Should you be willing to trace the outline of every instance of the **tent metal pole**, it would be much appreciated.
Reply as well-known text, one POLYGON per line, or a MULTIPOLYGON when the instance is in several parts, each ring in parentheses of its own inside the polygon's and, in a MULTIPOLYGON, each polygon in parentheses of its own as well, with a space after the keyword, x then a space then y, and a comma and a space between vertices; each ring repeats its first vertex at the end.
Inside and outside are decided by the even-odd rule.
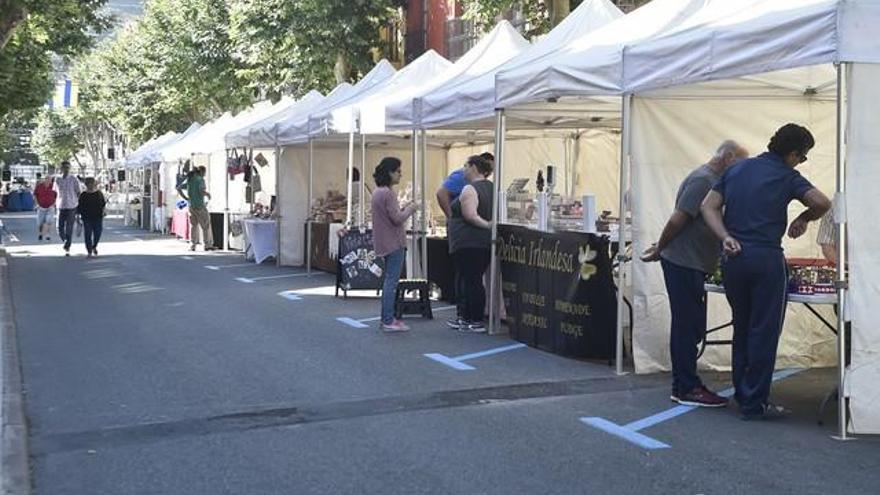
POLYGON ((504 160, 504 143, 506 131, 506 121, 503 109, 496 109, 495 145, 495 167, 494 176, 495 182, 494 187, 491 229, 490 270, 489 299, 489 318, 488 335, 500 333, 500 317, 498 310, 500 306, 498 284, 499 286, 499 278, 497 246, 498 236, 498 224, 501 208, 506 208, 506 205, 501 205, 499 200, 503 178, 502 171, 504 160))
MULTIPOLYGON (((847 247, 846 240, 847 228, 846 218, 834 219, 839 220, 837 236, 838 257, 836 278, 837 292, 838 367, 838 439, 847 441, 847 432, 848 414, 845 390, 846 368, 846 314, 845 303, 848 285, 845 267, 847 263, 847 247)), ((845 103, 843 90, 846 80, 846 64, 840 62, 837 66, 836 115, 836 123, 837 129, 835 155, 836 167, 836 201, 845 201, 845 194, 846 166, 844 157, 846 125, 844 119, 845 103)))
MULTIPOLYGON (((408 247, 406 255, 406 268, 407 278, 416 278, 414 271, 415 264, 414 259, 415 253, 415 249, 417 245, 416 234, 416 223, 414 215, 410 217, 410 232, 412 233, 407 243, 408 247)), ((415 200, 415 181, 419 151, 419 131, 413 128, 412 133, 412 171, 411 175, 413 196, 412 200, 415 200)))
POLYGON ((366 178, 366 157, 367 139, 365 134, 361 134, 361 162, 359 188, 359 213, 358 224, 364 229, 366 225, 365 210, 366 178))
POLYGON ((349 134, 349 145, 347 185, 347 200, 346 223, 346 227, 350 227, 352 222, 352 203, 353 181, 354 155, 354 144, 355 139, 353 130, 349 134))
POLYGON ((421 149, 419 170, 420 168, 420 196, 421 204, 420 208, 421 220, 420 230, 421 250, 420 254, 421 266, 421 278, 428 279, 427 230, 428 232, 428 217, 426 191, 426 175, 427 145, 426 130, 422 128, 420 141, 421 149))
MULTIPOLYGON (((623 323, 625 303, 624 299, 626 258, 625 254, 627 245, 626 232, 626 222, 627 204, 626 197, 629 181, 629 170, 631 163, 631 116, 632 94, 627 94, 622 97, 622 123, 621 146, 621 156, 619 186, 619 215, 617 260, 618 264, 616 336, 615 341, 615 363, 617 376, 625 374, 623 368, 624 340, 623 323)), ((634 322, 630 322, 631 332, 634 322)))
MULTIPOLYGON (((280 181, 280 172, 281 148, 278 142, 276 133, 275 147, 274 151, 275 179, 275 206, 277 210, 280 203, 280 189, 279 185, 280 181)), ((281 226, 280 215, 276 215, 275 221, 276 243, 276 266, 281 266, 281 226)), ((276 212, 270 212, 270 214, 276 212)))
POLYGON ((312 231, 313 221, 312 217, 313 177, 314 149, 313 139, 309 138, 308 143, 308 177, 307 200, 306 241, 306 265, 307 275, 311 276, 311 254, 312 231))

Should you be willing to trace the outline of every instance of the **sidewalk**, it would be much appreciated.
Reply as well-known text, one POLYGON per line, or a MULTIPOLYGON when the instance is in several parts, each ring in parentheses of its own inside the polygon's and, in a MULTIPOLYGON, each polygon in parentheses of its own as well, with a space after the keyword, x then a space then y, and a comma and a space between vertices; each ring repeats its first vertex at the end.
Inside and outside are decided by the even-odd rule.
POLYGON ((7 252, 0 241, 0 382, 3 391, 0 403, 0 463, 0 493, 22 495, 31 493, 29 462, 27 440, 27 426, 24 418, 22 386, 11 291, 9 287, 7 252))

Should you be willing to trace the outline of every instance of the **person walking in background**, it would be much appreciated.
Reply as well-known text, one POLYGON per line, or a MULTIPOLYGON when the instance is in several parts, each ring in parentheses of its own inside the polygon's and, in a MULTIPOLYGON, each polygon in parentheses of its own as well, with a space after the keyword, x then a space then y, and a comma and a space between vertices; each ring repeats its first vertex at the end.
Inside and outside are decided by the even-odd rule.
POLYGON ((414 202, 400 207, 393 186, 400 182, 401 174, 401 161, 395 157, 385 157, 377 166, 373 175, 376 186, 371 199, 374 250, 376 254, 384 259, 384 278, 381 302, 381 326, 384 331, 392 332, 405 331, 409 329, 403 322, 395 318, 394 312, 397 288, 405 255, 405 221, 418 209, 414 202))
POLYGON ((96 180, 92 177, 87 177, 84 181, 86 187, 86 191, 82 192, 79 198, 78 211, 83 225, 85 245, 88 257, 98 256, 97 246, 101 237, 103 226, 103 219, 105 211, 106 201, 102 192, 98 190, 96 180))
POLYGON ((200 239, 199 229, 204 237, 204 247, 205 251, 214 249, 213 235, 210 223, 210 216, 206 206, 205 197, 210 199, 211 195, 206 189, 204 178, 206 171, 205 166, 200 166, 189 174, 186 180, 176 188, 178 192, 188 203, 191 227, 191 243, 190 250, 195 251, 200 239))
POLYGON ((458 325, 458 330, 474 332, 485 332, 483 319, 486 302, 486 293, 482 278, 490 262, 491 252, 491 223, 493 207, 494 185, 488 178, 492 173, 494 165, 480 156, 475 155, 468 158, 464 171, 466 185, 459 196, 450 204, 451 216, 448 222, 449 251, 454 261, 460 288, 456 295, 458 305, 461 309, 461 319, 458 325))
POLYGON ((711 159, 691 172, 681 184, 677 192, 674 210, 667 222, 658 241, 645 251, 641 259, 646 262, 661 261, 671 311, 670 351, 672 366, 672 400, 683 405, 710 407, 722 407, 727 405, 727 399, 718 395, 704 386, 697 373, 697 346, 704 337, 706 329, 706 295, 704 284, 707 276, 715 271, 719 256, 718 241, 706 225, 700 213, 702 201, 727 168, 748 156, 747 151, 736 142, 728 140, 720 145, 711 159))
POLYGON ((38 240, 43 241, 44 235, 47 241, 51 240, 50 233, 55 220, 55 205, 57 198, 57 193, 53 187, 53 171, 50 171, 43 179, 39 181, 35 188, 34 193, 37 205, 37 220, 38 240))
POLYGON ((794 124, 786 124, 777 130, 768 145, 768 151, 756 157, 744 160, 727 170, 703 201, 701 212, 706 223, 721 242, 727 259, 722 263, 723 283, 733 316, 732 376, 736 399, 743 419, 772 418, 788 415, 788 410, 768 401, 787 301, 788 273, 781 240, 786 231, 788 204, 796 199, 808 207, 788 225, 788 236, 794 239, 804 235, 809 223, 822 217, 831 206, 830 200, 794 168, 807 160, 807 155, 816 142, 807 128, 794 124))
POLYGON ((57 205, 58 211, 58 230, 59 236, 64 243, 63 248, 66 256, 69 256, 70 247, 72 240, 79 198, 81 191, 80 182, 76 177, 70 174, 70 163, 67 161, 63 161, 60 166, 62 175, 55 178, 55 187, 58 197, 57 205))

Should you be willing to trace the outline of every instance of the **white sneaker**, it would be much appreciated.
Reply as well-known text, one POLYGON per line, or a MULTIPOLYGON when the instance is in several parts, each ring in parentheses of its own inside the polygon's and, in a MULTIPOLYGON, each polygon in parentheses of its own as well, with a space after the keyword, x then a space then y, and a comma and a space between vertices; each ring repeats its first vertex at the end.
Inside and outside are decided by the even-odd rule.
POLYGON ((395 320, 389 324, 382 324, 382 331, 392 333, 395 332, 404 332, 409 330, 409 327, 400 320, 395 320))

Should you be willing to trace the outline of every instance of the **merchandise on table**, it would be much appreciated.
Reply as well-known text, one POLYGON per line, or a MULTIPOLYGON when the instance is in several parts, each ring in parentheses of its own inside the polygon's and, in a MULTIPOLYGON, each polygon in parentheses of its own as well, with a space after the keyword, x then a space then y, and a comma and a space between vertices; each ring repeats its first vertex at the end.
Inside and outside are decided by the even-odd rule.
MULTIPOLYGON (((793 258, 787 260, 789 273, 788 290, 790 294, 810 295, 819 294, 831 294, 835 293, 836 268, 830 263, 823 259, 793 258)), ((715 272, 708 277, 707 282, 716 285, 723 286, 723 278, 720 264, 715 272)))

